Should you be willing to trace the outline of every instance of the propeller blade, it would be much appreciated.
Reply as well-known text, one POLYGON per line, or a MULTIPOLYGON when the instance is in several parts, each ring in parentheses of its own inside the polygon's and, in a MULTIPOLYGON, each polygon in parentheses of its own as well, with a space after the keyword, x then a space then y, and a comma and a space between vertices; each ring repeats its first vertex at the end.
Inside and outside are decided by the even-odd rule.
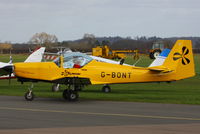
POLYGON ((11 83, 11 73, 9 73, 9 86, 11 83))
POLYGON ((10 59, 9 64, 12 64, 13 63, 12 56, 10 56, 10 59))
POLYGON ((8 81, 9 79, 9 86, 11 83, 11 79, 13 71, 13 67, 11 65, 8 69, 9 76, 8 81))

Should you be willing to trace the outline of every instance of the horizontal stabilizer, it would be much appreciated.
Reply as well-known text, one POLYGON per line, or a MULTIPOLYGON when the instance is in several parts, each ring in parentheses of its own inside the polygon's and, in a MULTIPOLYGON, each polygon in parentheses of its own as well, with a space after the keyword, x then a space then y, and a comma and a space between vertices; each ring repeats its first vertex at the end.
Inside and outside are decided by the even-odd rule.
POLYGON ((152 71, 160 72, 165 73, 172 72, 174 70, 171 70, 168 68, 164 66, 155 66, 153 67, 148 67, 149 70, 152 71))

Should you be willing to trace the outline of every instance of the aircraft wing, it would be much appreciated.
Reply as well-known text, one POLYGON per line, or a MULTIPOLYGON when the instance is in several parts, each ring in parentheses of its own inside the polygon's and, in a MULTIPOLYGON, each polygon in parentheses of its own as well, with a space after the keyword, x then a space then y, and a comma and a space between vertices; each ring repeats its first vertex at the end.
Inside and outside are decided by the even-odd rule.
POLYGON ((8 63, 0 62, 0 69, 5 67, 8 66, 13 66, 13 64, 8 63))
POLYGON ((8 74, 9 71, 10 73, 10 70, 13 66, 13 64, 0 62, 0 76, 8 74))
MULTIPOLYGON (((102 62, 114 64, 120 64, 120 62, 118 61, 116 61, 104 58, 90 55, 90 57, 94 59, 95 60, 102 62)), ((123 65, 131 66, 132 65, 126 64, 124 63, 123 65)))
POLYGON ((42 60, 45 49, 45 47, 42 47, 38 49, 33 52, 24 62, 41 62, 42 60))

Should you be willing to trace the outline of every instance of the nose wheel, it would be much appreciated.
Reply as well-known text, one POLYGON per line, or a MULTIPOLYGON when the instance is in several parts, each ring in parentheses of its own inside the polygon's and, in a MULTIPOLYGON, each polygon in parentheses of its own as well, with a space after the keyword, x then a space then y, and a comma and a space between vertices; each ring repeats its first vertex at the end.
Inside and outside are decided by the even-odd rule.
POLYGON ((27 101, 32 101, 33 100, 35 96, 32 91, 27 91, 29 92, 25 93, 25 96, 24 96, 27 101))
POLYGON ((32 101, 33 100, 35 96, 32 91, 33 87, 34 87, 33 82, 30 87, 28 92, 26 92, 24 96, 27 101, 32 101))

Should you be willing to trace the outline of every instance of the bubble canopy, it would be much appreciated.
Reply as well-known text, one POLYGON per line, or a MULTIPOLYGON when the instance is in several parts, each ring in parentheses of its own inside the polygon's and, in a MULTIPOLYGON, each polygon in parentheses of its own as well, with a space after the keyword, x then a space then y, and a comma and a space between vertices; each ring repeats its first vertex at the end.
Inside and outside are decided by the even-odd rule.
MULTIPOLYGON (((63 59, 63 68, 80 68, 84 66, 89 63, 89 62, 93 60, 91 57, 85 54, 78 52, 68 52, 64 54, 63 57, 64 61, 63 59)), ((58 57, 58 58, 54 60, 54 63, 60 67, 60 57, 58 57)))

